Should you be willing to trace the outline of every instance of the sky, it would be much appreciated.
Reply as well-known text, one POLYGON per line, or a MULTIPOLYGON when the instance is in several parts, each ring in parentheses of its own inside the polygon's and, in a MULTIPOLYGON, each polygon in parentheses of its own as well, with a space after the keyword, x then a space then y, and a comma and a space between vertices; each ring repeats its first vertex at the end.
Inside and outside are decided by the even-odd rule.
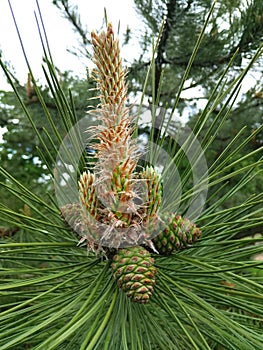
MULTIPOLYGON (((62 71, 72 71, 76 75, 84 78, 86 75, 86 67, 92 63, 83 58, 81 59, 66 51, 78 46, 78 36, 74 32, 71 24, 65 19, 60 11, 52 4, 52 0, 38 0, 50 47, 55 65, 62 71)), ((97 0, 95 1, 83 0, 73 1, 72 3, 78 4, 78 11, 81 15, 82 23, 87 27, 89 31, 94 30, 100 31, 103 22, 104 14, 104 8, 106 9, 108 20, 111 21, 116 31, 120 22, 120 39, 122 38, 127 26, 134 29, 142 27, 142 23, 134 7, 133 0, 97 0)), ((41 68, 43 53, 34 12, 38 13, 36 0, 10 0, 14 14, 30 65, 36 79, 44 81, 43 73, 41 68)), ((12 16, 8 0, 0 0, 0 51, 2 51, 3 59, 13 67, 17 78, 22 84, 26 83, 28 70, 19 41, 18 36, 12 16)), ((124 46, 122 50, 122 57, 130 63, 139 51, 139 45, 135 38, 129 45, 124 46)), ((0 69, 0 89, 4 90, 11 89, 7 83, 3 72, 0 69)), ((0 127, 0 141, 6 129, 0 127)))
MULTIPOLYGON (((78 4, 78 9, 81 16, 82 23, 87 26, 88 30, 100 30, 103 22, 104 14, 104 8, 106 8, 108 20, 112 22, 116 31, 120 20, 120 42, 122 42, 123 35, 128 25, 135 33, 135 37, 130 43, 122 48, 122 57, 130 63, 139 53, 139 44, 136 38, 136 31, 139 38, 139 31, 143 30, 143 23, 136 11, 133 0, 71 0, 70 3, 78 4)), ((90 63, 88 60, 82 59, 71 54, 67 49, 71 49, 78 46, 78 36, 74 32, 69 21, 62 17, 62 13, 52 4, 52 0, 39 0, 40 7, 51 50, 55 65, 62 71, 70 70, 80 77, 86 77, 86 68, 90 63)), ((37 9, 36 0, 10 0, 14 13, 30 64, 34 74, 35 78, 41 81, 44 80, 41 66, 43 53, 40 40, 34 13, 37 9)), ((26 83, 28 70, 22 52, 9 5, 8 0, 0 0, 0 48, 3 53, 3 59, 11 64, 15 71, 16 76, 22 84, 26 83)), ((0 90, 10 88, 6 81, 5 77, 0 69, 0 90)), ((251 87, 256 82, 249 73, 243 85, 245 89, 251 87)), ((200 91, 194 91, 194 95, 199 95, 200 91)), ((0 129, 0 141, 1 139, 1 134, 5 131, 0 129)), ((193 93, 187 90, 186 94, 193 93)))
MULTIPOLYGON (((72 70, 78 75, 85 75, 85 69, 89 62, 83 61, 66 51, 68 50, 78 46, 78 36, 74 33, 70 24, 62 15, 60 11, 52 4, 52 0, 39 0, 39 3, 54 61, 61 71, 72 70)), ((120 39, 125 31, 127 26, 137 28, 141 26, 141 21, 134 8, 133 0, 99 0, 95 1, 81 0, 71 2, 77 3, 82 22, 90 30, 100 30, 104 16, 104 8, 106 8, 108 20, 112 22, 117 31, 119 20, 120 22, 120 39)), ((42 49, 34 13, 37 9, 36 0, 10 0, 13 10, 31 67, 37 76, 41 76, 42 49)), ((8 0, 0 0, 0 49, 2 50, 4 60, 10 62, 15 69, 16 75, 21 82, 25 82, 27 77, 28 70, 21 49, 8 2, 8 0)), ((122 56, 128 60, 132 60, 139 48, 135 40, 128 47, 124 47, 122 51, 122 56)), ((7 87, 4 76, 1 71, 0 80, 0 90, 7 87)))

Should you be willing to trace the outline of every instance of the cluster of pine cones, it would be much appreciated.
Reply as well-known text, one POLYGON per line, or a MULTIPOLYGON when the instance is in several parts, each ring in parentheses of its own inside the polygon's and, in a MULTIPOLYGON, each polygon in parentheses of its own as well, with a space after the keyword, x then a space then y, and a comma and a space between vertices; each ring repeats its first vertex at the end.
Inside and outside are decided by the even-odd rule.
POLYGON ((138 173, 136 169, 140 155, 136 140, 133 136, 134 127, 129 108, 126 107, 127 97, 126 71, 122 67, 118 40, 114 36, 112 25, 108 23, 106 32, 102 31, 99 35, 92 31, 91 41, 94 51, 94 61, 96 68, 93 72, 93 77, 97 84, 100 102, 96 110, 92 111, 100 122, 100 126, 94 126, 91 131, 97 141, 93 145, 96 161, 92 172, 88 170, 82 173, 79 179, 79 203, 67 203, 60 209, 62 217, 69 226, 82 237, 79 244, 87 244, 88 251, 92 250, 97 254, 102 253, 106 258, 111 259, 112 272, 117 284, 133 302, 147 303, 152 295, 157 273, 152 253, 167 255, 171 254, 190 245, 200 237, 201 231, 190 221, 172 213, 160 214, 162 195, 162 187, 161 178, 152 166, 148 166, 138 173))
MULTIPOLYGON (((112 267, 114 277, 117 281, 118 286, 122 289, 131 300, 140 303, 147 303, 153 292, 153 288, 155 284, 157 270, 154 264, 154 260, 149 252, 146 248, 139 246, 124 248, 117 251, 113 258, 112 267)), ((196 227, 196 225, 178 215, 171 217, 170 224, 158 235, 153 240, 153 242, 160 254, 169 255, 185 247, 195 241, 200 237, 201 233, 200 229, 196 227)))
MULTIPOLYGON (((103 254, 111 261, 111 266, 114 278, 119 288, 121 288, 132 301, 140 303, 147 303, 152 295, 156 279, 157 270, 154 264, 154 258, 151 256, 152 250, 149 246, 133 246, 117 249, 107 249, 103 250, 103 254)), ((201 231, 195 224, 179 215, 167 214, 167 226, 152 240, 155 247, 159 254, 167 256, 175 253, 180 250, 186 248, 198 239, 201 235, 201 231)), ((69 226, 79 232, 79 227, 86 224, 81 217, 82 207, 79 203, 65 205, 61 210, 62 216, 69 226)), ((98 245, 88 246, 93 241, 87 242, 88 248, 91 248, 97 252, 98 245)))

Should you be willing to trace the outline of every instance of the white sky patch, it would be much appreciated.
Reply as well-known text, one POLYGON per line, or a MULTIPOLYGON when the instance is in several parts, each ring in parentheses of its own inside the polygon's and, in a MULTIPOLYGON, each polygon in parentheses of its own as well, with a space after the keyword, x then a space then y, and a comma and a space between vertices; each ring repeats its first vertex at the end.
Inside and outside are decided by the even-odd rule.
MULTIPOLYGON (((51 0, 39 0, 40 7, 52 55, 56 66, 62 71, 70 70, 79 76, 86 77, 86 68, 89 64, 88 60, 81 59, 73 55, 67 51, 78 47, 78 35, 74 33, 73 28, 69 21, 62 17, 62 13, 53 5, 51 0)), ((104 8, 106 8, 108 20, 112 22, 116 32, 120 22, 120 42, 122 39, 128 25, 133 30, 141 27, 141 21, 134 8, 133 0, 111 0, 97 1, 92 4, 84 0, 76 1, 83 25, 87 27, 89 31, 93 30, 101 30, 104 16, 104 8)), ((35 18, 34 11, 38 12, 35 0, 11 0, 12 6, 17 23, 31 67, 36 78, 43 78, 42 68, 41 68, 43 53, 42 47, 35 18)), ((4 60, 10 63, 15 69, 16 75, 21 83, 26 83, 28 69, 26 65, 20 45, 18 37, 7 0, 2 0, 0 3, 0 48, 3 54, 4 60)), ((130 44, 123 47, 122 52, 123 58, 131 62, 139 51, 139 42, 134 39, 130 44)), ((3 73, 1 71, 0 80, 0 89, 5 89, 10 88, 6 83, 3 73)))
POLYGON ((7 128, 5 127, 0 127, 0 142, 1 142, 3 134, 6 132, 7 132, 7 128))

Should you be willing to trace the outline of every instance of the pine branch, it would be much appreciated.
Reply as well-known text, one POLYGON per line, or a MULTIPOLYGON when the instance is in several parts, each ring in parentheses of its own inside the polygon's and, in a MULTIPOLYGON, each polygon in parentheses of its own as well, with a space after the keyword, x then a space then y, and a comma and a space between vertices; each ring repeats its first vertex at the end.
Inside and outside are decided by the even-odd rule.
POLYGON ((69 21, 72 25, 75 31, 80 37, 84 51, 85 56, 90 59, 92 59, 92 55, 89 50, 90 44, 91 46, 91 41, 87 38, 89 38, 89 33, 87 29, 85 29, 81 21, 80 15, 79 15, 77 6, 70 6, 68 0, 56 0, 52 2, 55 5, 62 11, 65 18, 69 20, 69 21))

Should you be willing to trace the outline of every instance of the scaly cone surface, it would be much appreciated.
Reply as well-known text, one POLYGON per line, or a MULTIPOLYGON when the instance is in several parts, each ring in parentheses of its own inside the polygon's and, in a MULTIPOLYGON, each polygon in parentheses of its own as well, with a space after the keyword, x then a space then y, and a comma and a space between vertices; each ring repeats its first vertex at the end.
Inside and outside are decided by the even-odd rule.
POLYGON ((154 265, 154 259, 150 255, 148 251, 141 246, 119 249, 113 258, 112 266, 114 277, 116 280, 118 285, 126 294, 131 300, 140 303, 148 303, 149 300, 153 292, 153 288, 155 284, 155 276, 157 271, 154 265))
POLYGON ((158 235, 154 237, 153 241, 160 254, 169 255, 185 248, 186 248, 201 237, 201 230, 193 223, 190 220, 186 219, 179 215, 175 215, 171 213, 166 215, 167 216, 166 220, 165 220, 168 224, 164 230, 158 235))

